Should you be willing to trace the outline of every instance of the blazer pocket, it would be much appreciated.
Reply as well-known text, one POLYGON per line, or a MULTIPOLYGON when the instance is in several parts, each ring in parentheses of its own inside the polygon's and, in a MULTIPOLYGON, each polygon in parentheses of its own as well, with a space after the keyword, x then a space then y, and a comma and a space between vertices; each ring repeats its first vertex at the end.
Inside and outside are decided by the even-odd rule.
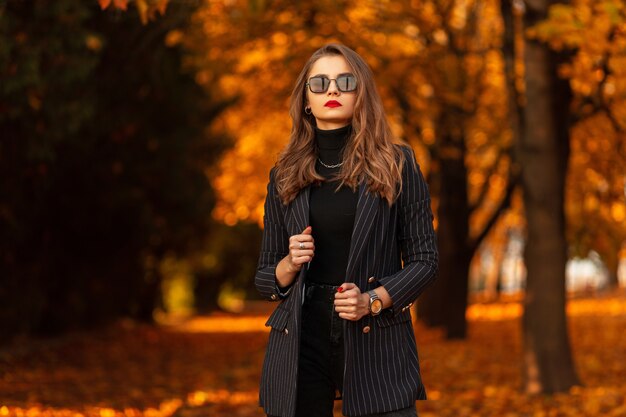
POLYGON ((264 325, 267 327, 271 327, 276 330, 282 331, 286 328, 288 321, 289 317, 292 313, 290 311, 280 306, 278 306, 270 316, 264 325))
POLYGON ((411 320, 411 314, 409 309, 395 316, 393 314, 390 310, 384 310, 383 313, 376 318, 379 327, 388 327, 403 323, 411 320))

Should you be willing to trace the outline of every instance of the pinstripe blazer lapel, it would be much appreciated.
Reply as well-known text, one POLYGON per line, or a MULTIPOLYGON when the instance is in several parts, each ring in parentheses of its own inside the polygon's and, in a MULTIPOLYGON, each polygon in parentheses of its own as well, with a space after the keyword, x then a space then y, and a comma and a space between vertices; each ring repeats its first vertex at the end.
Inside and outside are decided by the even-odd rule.
POLYGON ((381 200, 378 196, 367 191, 367 186, 362 182, 359 186, 359 195, 356 209, 355 220, 352 234, 347 267, 346 274, 347 279, 352 279, 352 275, 356 266, 358 265, 368 238, 373 227, 374 221, 378 211, 381 200))
POLYGON ((302 190, 290 204, 286 214, 288 232, 290 237, 296 234, 301 234, 304 229, 309 225, 309 201, 310 185, 302 189, 302 190))

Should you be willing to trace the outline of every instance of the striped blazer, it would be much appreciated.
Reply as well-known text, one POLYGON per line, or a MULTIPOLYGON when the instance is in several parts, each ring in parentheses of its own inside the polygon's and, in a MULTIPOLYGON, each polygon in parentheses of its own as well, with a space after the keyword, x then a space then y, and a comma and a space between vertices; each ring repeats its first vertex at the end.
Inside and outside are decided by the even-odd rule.
MULTIPOLYGON (((396 145, 401 147, 407 159, 403 169, 403 186, 396 202, 391 206, 383 199, 367 191, 365 184, 360 184, 354 225, 352 234, 346 273, 346 282, 353 282, 364 292, 383 285, 390 295, 394 305, 375 317, 365 316, 357 321, 344 320, 344 358, 343 415, 354 416, 386 412, 411 406, 415 400, 426 399, 426 392, 422 382, 415 338, 411 320, 410 306, 436 277, 438 255, 428 188, 411 147, 396 145)), ((265 324, 271 328, 262 371, 259 400, 266 413, 274 416, 295 417, 301 311, 306 268, 302 268, 287 296, 281 295, 276 284, 275 270, 278 262, 288 254, 288 240, 290 236, 301 233, 308 224, 309 210, 309 187, 304 188, 290 204, 285 205, 279 200, 272 169, 267 191, 261 252, 254 283, 262 296, 269 300, 280 302, 265 324)))

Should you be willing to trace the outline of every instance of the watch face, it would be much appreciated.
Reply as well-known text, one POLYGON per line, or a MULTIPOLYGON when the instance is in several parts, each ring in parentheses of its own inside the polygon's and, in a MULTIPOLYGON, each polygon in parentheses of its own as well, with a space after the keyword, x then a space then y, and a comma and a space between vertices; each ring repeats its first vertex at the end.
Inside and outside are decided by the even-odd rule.
POLYGON ((382 310, 383 304, 382 306, 382 302, 380 299, 376 299, 372 301, 371 306, 371 312, 374 314, 379 314, 382 310))

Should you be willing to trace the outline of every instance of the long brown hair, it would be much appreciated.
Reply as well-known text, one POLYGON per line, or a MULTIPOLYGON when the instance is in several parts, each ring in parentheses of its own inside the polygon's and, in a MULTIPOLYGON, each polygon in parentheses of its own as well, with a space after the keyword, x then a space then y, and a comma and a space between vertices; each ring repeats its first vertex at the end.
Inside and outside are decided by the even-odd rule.
POLYGON ((316 51, 307 62, 298 77, 290 99, 290 115, 292 119, 292 128, 289 142, 278 158, 275 169, 275 178, 277 190, 283 203, 287 204, 293 200, 302 189, 310 184, 317 184, 325 179, 315 171, 315 164, 318 156, 314 142, 315 117, 304 112, 307 103, 305 85, 313 64, 322 57, 332 55, 343 56, 357 79, 357 86, 351 133, 343 153, 343 164, 336 178, 339 182, 338 188, 345 184, 355 190, 361 181, 365 181, 369 191, 377 194, 391 205, 395 200, 402 186, 402 169, 405 159, 401 149, 393 144, 394 139, 385 114, 381 99, 376 88, 371 69, 357 53, 344 45, 331 43, 324 46, 316 51))

